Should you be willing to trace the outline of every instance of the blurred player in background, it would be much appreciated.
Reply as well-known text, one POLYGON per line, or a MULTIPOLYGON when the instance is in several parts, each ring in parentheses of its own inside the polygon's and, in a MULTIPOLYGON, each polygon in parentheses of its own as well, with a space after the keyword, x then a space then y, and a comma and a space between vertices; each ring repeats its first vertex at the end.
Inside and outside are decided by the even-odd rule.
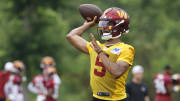
POLYGON ((171 67, 167 65, 166 67, 165 65, 164 72, 162 73, 158 73, 156 76, 155 74, 154 81, 156 92, 156 94, 155 101, 172 101, 171 94, 173 90, 172 89, 172 79, 171 77, 172 69, 171 67))
POLYGON ((174 74, 172 75, 173 85, 173 91, 176 92, 180 92, 180 74, 174 74))
POLYGON ((6 99, 4 89, 4 87, 6 83, 9 79, 10 71, 13 66, 13 63, 9 62, 7 62, 4 67, 4 70, 2 71, 0 71, 0 101, 5 101, 6 99))
POLYGON ((23 89, 22 82, 22 74, 25 68, 24 63, 21 61, 17 60, 13 62, 12 63, 12 67, 10 67, 9 72, 10 70, 10 75, 8 81, 6 82, 4 90, 5 90, 6 100, 9 101, 24 101, 23 89))
POLYGON ((56 68, 54 67, 49 67, 45 68, 45 72, 44 70, 45 74, 44 72, 45 78, 44 85, 46 89, 46 91, 47 93, 44 101, 57 101, 58 97, 58 93, 60 81, 58 84, 57 82, 54 78, 54 75, 56 75, 56 68))
POLYGON ((53 72, 51 76, 46 76, 48 75, 46 74, 48 73, 47 70, 51 70, 47 68, 53 67, 55 70, 56 71, 55 67, 53 66, 55 66, 55 62, 53 58, 48 56, 47 56, 43 58, 42 58, 41 62, 40 67, 41 68, 43 69, 43 73, 38 75, 33 78, 32 82, 29 83, 28 88, 31 92, 37 94, 37 101, 44 101, 46 98, 48 94, 47 86, 44 85, 48 83, 44 83, 47 82, 47 81, 51 83, 52 83, 52 81, 53 81, 53 86, 54 90, 53 92, 54 96, 53 95, 54 99, 57 99, 58 98, 58 94, 59 86, 61 82, 60 78, 57 74, 56 72, 53 72), (51 80, 49 80, 49 77, 51 78, 51 80), (54 79, 52 80, 52 77, 54 79))
POLYGON ((126 82, 125 82, 133 62, 135 52, 133 47, 120 41, 120 36, 125 33, 128 33, 129 29, 129 17, 127 13, 123 10, 120 8, 110 8, 106 10, 105 11, 101 17, 98 26, 99 34, 101 37, 101 39, 107 41, 103 44, 96 40, 92 33, 90 36, 92 40, 92 42, 91 43, 87 41, 83 38, 81 36, 86 30, 95 25, 96 25, 96 21, 97 17, 95 17, 93 21, 89 22, 86 22, 81 26, 71 31, 67 36, 67 40, 75 47, 81 51, 85 53, 90 55, 91 64, 90 77, 90 82, 93 93, 93 101, 103 101, 108 100, 117 101, 117 100, 121 101, 125 101, 127 97, 125 86, 126 82))
POLYGON ((31 81, 28 85, 29 92, 30 91, 35 94, 37 94, 37 96, 36 101, 43 101, 45 98, 46 91, 44 86, 44 82, 45 78, 43 74, 38 74, 40 75, 35 76, 32 81, 32 83, 31 81))
POLYGON ((150 98, 149 98, 147 86, 144 84, 142 80, 143 80, 144 70, 144 68, 142 66, 138 65, 137 65, 133 67, 132 71, 133 77, 131 82, 127 84, 127 85, 128 101, 150 101, 150 98))

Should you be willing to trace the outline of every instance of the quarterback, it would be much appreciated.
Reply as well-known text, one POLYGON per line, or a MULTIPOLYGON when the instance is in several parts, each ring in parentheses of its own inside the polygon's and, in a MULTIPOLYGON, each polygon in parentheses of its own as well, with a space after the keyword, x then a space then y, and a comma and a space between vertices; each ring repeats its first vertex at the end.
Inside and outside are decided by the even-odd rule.
POLYGON ((93 95, 93 101, 126 101, 127 96, 125 86, 128 73, 132 66, 135 52, 133 47, 130 45, 121 42, 119 37, 123 34, 129 32, 129 17, 127 13, 127 12, 120 8, 116 8, 114 7, 108 9, 104 11, 103 15, 100 17, 98 25, 98 31, 100 36, 102 40, 105 40, 105 43, 101 43, 95 39, 94 35, 90 33, 90 36, 92 40, 92 42, 88 42, 83 38, 81 36, 85 31, 91 27, 95 26, 96 24, 97 17, 94 17, 94 21, 86 22, 81 26, 72 30, 66 37, 69 42, 76 48, 90 56, 90 61, 91 65, 90 72, 90 84, 92 89, 93 95))

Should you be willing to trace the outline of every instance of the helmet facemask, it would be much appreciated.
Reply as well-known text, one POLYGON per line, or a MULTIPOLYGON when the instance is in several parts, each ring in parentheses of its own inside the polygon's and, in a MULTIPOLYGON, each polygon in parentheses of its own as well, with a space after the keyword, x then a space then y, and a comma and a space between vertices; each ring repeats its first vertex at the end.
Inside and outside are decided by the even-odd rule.
POLYGON ((103 20, 105 21, 100 21, 98 25, 98 29, 99 35, 100 35, 102 40, 108 40, 112 39, 112 26, 115 24, 111 23, 113 22, 107 21, 103 20))
POLYGON ((98 28, 98 32, 101 37, 102 40, 108 40, 115 39, 120 37, 122 33, 128 33, 129 29, 126 30, 125 27, 126 27, 124 23, 126 21, 122 20, 118 20, 114 21, 108 20, 101 20, 100 22, 99 20, 98 28))

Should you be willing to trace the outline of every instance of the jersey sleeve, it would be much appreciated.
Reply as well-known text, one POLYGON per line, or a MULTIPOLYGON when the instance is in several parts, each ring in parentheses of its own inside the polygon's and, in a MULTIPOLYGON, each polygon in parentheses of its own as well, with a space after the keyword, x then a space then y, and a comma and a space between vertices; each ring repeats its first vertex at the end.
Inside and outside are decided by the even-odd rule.
POLYGON ((120 54, 117 60, 118 61, 122 61, 126 62, 131 65, 133 64, 134 57, 135 51, 133 47, 128 45, 128 46, 123 47, 121 51, 120 50, 120 54))
POLYGON ((59 74, 54 74, 54 78, 55 84, 59 84, 57 85, 61 84, 61 80, 59 76, 57 75, 59 74))
POLYGON ((90 54, 92 50, 91 43, 92 42, 87 42, 86 45, 87 48, 89 53, 90 54))
POLYGON ((38 94, 39 92, 39 91, 34 85, 31 81, 28 85, 28 90, 32 92, 33 93, 38 94))

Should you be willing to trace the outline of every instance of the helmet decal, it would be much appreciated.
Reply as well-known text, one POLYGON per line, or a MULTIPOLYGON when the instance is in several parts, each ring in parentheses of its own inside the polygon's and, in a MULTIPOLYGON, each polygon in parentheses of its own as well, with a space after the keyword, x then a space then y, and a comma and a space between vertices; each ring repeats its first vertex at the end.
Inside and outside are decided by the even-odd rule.
POLYGON ((121 19, 122 18, 127 19, 128 17, 126 13, 127 12, 121 11, 118 10, 117 12, 121 19))
POLYGON ((128 18, 127 13, 123 13, 125 14, 124 17, 126 20, 128 18))

